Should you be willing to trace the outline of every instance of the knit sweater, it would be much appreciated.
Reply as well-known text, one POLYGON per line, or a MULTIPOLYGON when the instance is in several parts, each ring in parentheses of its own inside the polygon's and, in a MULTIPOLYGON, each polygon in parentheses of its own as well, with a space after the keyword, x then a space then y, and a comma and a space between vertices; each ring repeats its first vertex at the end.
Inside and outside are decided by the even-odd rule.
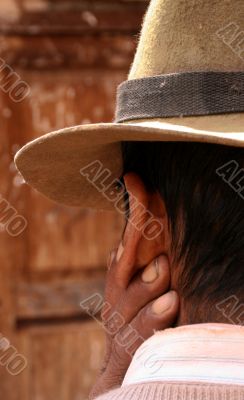
POLYGON ((108 393, 98 397, 96 400, 244 400, 244 387, 232 385, 197 384, 191 383, 168 383, 156 382, 154 383, 147 383, 131 385, 111 391, 108 393))
POLYGON ((201 324, 171 329, 156 333, 139 348, 134 356, 121 387, 99 396, 96 400, 225 400, 244 400, 244 327, 224 324, 201 324))

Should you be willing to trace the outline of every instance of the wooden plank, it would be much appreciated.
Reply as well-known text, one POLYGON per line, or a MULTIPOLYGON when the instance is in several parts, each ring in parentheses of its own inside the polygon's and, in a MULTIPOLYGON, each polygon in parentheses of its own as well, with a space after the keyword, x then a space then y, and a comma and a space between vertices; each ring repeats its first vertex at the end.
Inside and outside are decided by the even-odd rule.
POLYGON ((20 1, 4 0, 4 4, 1 6, 0 15, 0 32, 7 34, 29 35, 56 34, 82 34, 85 32, 92 32, 94 33, 102 31, 129 32, 135 32, 140 28, 142 18, 148 3, 147 1, 112 1, 106 0, 100 1, 84 0, 79 2, 75 1, 68 2, 67 0, 54 1, 48 0, 24 0, 20 1))
POLYGON ((29 361, 29 367, 22 373, 26 383, 25 387, 20 388, 21 400, 31 400, 35 399, 52 400, 56 398, 61 400, 78 399, 84 400, 88 398, 88 395, 97 375, 102 359, 104 351, 104 335, 103 330, 100 325, 93 321, 80 324, 79 323, 67 325, 43 325, 41 324, 21 330, 19 333, 22 343, 21 350, 26 354, 29 361))
POLYGON ((73 272, 62 274, 57 273, 53 274, 49 272, 45 274, 28 274, 28 277, 21 279, 17 284, 16 289, 16 293, 18 300, 16 316, 19 321, 24 320, 47 318, 58 318, 87 317, 86 313, 80 306, 80 302, 85 300, 96 293, 103 298, 105 275, 105 271, 99 269, 98 271, 78 273, 73 272))
POLYGON ((60 129, 71 125, 101 122, 109 122, 113 119, 115 106, 117 86, 126 78, 126 74, 125 70, 93 69, 77 69, 71 70, 56 69, 43 71, 15 69, 21 77, 30 87, 30 95, 19 105, 17 104, 11 105, 11 110, 17 110, 16 113, 21 120, 21 124, 14 128, 21 134, 16 135, 16 140, 27 141, 50 131, 60 129), (19 110, 22 114, 18 115, 19 110))
POLYGON ((77 399, 85 400, 93 383, 102 358, 104 334, 101 327, 94 321, 87 321, 79 306, 80 301, 95 292, 102 294, 108 250, 118 244, 124 219, 109 213, 98 213, 59 206, 46 199, 26 186, 14 169, 13 158, 18 148, 28 141, 49 131, 58 129, 68 125, 112 120, 114 111, 116 90, 117 85, 126 78, 128 69, 134 53, 136 37, 146 5, 144 1, 72 0, 2 0, 0 10, 0 56, 30 87, 30 95, 17 104, 8 94, 0 93, 0 118, 1 126, 0 149, 0 193, 27 219, 28 227, 18 238, 12 238, 2 229, 0 236, 0 331, 17 350, 27 358, 28 366, 19 376, 13 377, 4 369, 0 367, 0 398, 8 400, 50 400, 57 397, 62 400, 77 399))
MULTIPOLYGON (((26 253, 29 257, 25 264, 26 270, 45 271, 65 271, 85 269, 95 269, 105 266, 109 251, 118 245, 123 227, 123 217, 109 212, 97 212, 89 210, 81 210, 74 208, 63 207, 48 200, 35 191, 26 187, 26 185, 21 185, 29 194, 26 205, 27 209, 28 228, 27 233, 28 237, 26 253)), ((12 131, 16 138, 16 147, 20 146, 28 141, 49 131, 58 129, 68 125, 111 120, 115 102, 116 87, 123 79, 125 73, 105 70, 99 71, 86 70, 82 71, 73 71, 71 75, 70 71, 46 71, 38 72, 17 70, 21 77, 31 86, 31 96, 19 105, 10 105, 10 111, 22 119, 12 127, 12 131)))
POLYGON ((104 33, 96 36, 91 35, 63 37, 56 36, 20 37, 18 36, 0 37, 0 55, 10 67, 34 70, 47 70, 61 68, 96 68, 94 69, 102 68, 125 71, 128 70, 133 58, 136 47, 136 38, 132 35, 123 35, 119 34, 113 35, 104 33))
MULTIPOLYGON (((19 351, 19 338, 16 334, 15 326, 16 318, 16 293, 14 289, 14 284, 20 274, 23 270, 23 266, 26 259, 25 243, 26 231, 15 237, 10 235, 11 230, 8 229, 11 216, 7 217, 3 219, 3 208, 1 208, 0 245, 0 335, 7 339, 11 345, 19 351)), ((24 198, 25 200, 25 191, 21 190, 16 179, 16 171, 13 165, 13 151, 15 151, 15 133, 10 134, 12 128, 17 123, 13 119, 5 118, 6 112, 12 104, 12 102, 8 95, 0 91, 0 124, 1 128, 0 143, 0 192, 1 200, 5 201, 6 207, 13 207, 20 215, 24 215, 25 209, 24 198)), ((21 390, 22 382, 22 375, 18 376, 14 376, 10 374, 7 365, 0 367, 0 399, 18 400, 18 392, 17 387, 21 390)))
POLYGON ((31 206, 28 218, 29 222, 29 229, 28 250, 29 258, 26 266, 29 271, 37 271, 41 272, 50 271, 79 271, 83 269, 95 270, 106 266, 108 254, 111 249, 118 246, 122 230, 123 220, 120 215, 115 215, 110 212, 98 212, 90 210, 82 210, 59 206, 45 199, 39 194, 31 191, 32 195, 30 201, 31 206))

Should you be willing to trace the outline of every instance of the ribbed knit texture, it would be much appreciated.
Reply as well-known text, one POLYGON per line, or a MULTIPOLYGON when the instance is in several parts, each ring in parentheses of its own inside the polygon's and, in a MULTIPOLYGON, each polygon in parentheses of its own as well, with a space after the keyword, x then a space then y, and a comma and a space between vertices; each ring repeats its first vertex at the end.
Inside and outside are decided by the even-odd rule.
POLYGON ((154 383, 144 383, 126 386, 114 390, 100 396, 95 400, 169 400, 244 400, 244 386, 232 385, 208 384, 186 383, 168 383, 156 382, 154 383))

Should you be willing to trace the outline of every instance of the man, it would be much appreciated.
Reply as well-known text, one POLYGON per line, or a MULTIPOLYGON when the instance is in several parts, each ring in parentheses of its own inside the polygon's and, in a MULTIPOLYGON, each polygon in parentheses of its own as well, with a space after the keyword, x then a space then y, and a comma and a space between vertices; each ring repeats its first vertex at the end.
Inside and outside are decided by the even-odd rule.
POLYGON ((28 183, 52 199, 69 205, 122 210, 124 205, 128 220, 123 240, 117 252, 111 258, 106 285, 106 301, 102 315, 107 335, 106 354, 101 374, 89 398, 144 400, 205 399, 244 400, 244 329, 243 325, 244 283, 244 210, 243 206, 244 128, 243 20, 244 4, 242 0, 175 0, 152 0, 142 27, 142 34, 128 80, 119 87, 115 123, 68 128, 45 136, 27 145, 17 154, 16 163, 28 183))
MULTIPOLYGON (((214 394, 220 399, 231 398, 237 390, 241 399, 244 395, 243 369, 239 368, 243 364, 244 352, 244 319, 244 271, 243 267, 244 247, 244 215, 243 200, 219 175, 227 176, 230 172, 230 162, 234 156, 240 165, 244 165, 244 149, 213 145, 172 143, 125 143, 124 147, 125 183, 129 193, 135 197, 163 223, 164 233, 153 240, 145 239, 136 228, 137 222, 141 225, 141 214, 133 215, 133 209, 127 227, 123 241, 125 246, 120 245, 117 260, 113 259, 108 272, 106 295, 106 303, 113 305, 110 314, 104 316, 105 323, 116 312, 123 316, 125 323, 115 336, 106 328, 109 343, 103 371, 91 394, 91 398, 123 384, 123 388, 100 398, 109 399, 125 398, 132 399, 155 399, 167 398, 165 391, 170 391, 172 398, 182 398, 184 391, 192 392, 199 391, 199 398, 213 398, 214 394), (164 354, 156 357, 152 350, 140 350, 123 382, 125 374, 130 362, 130 351, 134 350, 156 330, 161 330, 171 326, 186 326, 185 330, 171 335, 169 347, 172 351, 172 364, 164 354), (148 264, 148 268, 135 274, 135 270, 148 264), (229 383, 218 388, 214 383, 221 382, 229 383), (181 385, 174 397, 176 381, 181 385), (231 384, 239 380, 240 386, 234 388, 231 384), (191 329, 192 324, 199 329, 195 332, 191 329), (198 349, 192 355, 192 346, 198 349), (148 262, 158 255, 157 261, 148 262), (135 332, 140 332, 140 337, 136 337, 135 332), (165 362, 164 366, 160 368, 160 362, 165 362), (181 347, 175 345, 176 339, 181 347), (177 363, 181 362, 180 371, 177 363), (236 374, 237 369, 242 372, 236 374)), ((153 341, 148 342, 157 354, 165 344, 164 336, 153 348, 153 341)))

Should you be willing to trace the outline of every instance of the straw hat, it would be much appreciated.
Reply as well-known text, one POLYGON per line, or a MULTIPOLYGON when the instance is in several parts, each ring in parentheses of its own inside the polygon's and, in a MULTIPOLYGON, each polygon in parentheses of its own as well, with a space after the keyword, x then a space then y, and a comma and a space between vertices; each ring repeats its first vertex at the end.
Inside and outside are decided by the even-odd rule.
POLYGON ((54 201, 73 206, 107 209, 114 209, 114 202, 110 200, 114 197, 113 187, 122 170, 121 141, 165 141, 204 142, 244 147, 244 57, 243 26, 244 0, 152 0, 144 20, 142 31, 135 57, 128 79, 118 87, 116 118, 114 122, 69 127, 43 136, 25 145, 17 154, 15 160, 17 167, 27 183, 54 201))

